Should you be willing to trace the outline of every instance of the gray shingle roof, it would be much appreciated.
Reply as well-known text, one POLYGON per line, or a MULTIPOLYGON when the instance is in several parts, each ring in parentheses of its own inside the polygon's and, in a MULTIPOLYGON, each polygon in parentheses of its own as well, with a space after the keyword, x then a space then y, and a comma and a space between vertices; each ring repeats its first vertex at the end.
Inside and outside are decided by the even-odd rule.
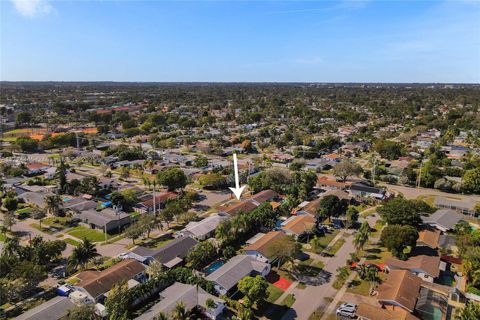
POLYGON ((143 257, 152 257, 159 261, 160 263, 165 264, 174 259, 178 257, 183 259, 187 254, 190 249, 198 243, 197 241, 190 237, 179 237, 162 247, 158 249, 154 250, 139 246, 133 250, 131 252, 143 257))
POLYGON ((214 215, 197 222, 190 222, 185 228, 185 230, 192 234, 194 236, 199 237, 197 236, 202 236, 211 232, 216 228, 221 221, 227 219, 227 217, 218 215, 214 215))
POLYGON ((60 297, 60 296, 52 299, 30 310, 17 317, 13 319, 18 320, 57 320, 63 317, 67 314, 68 310, 74 308, 75 304, 70 301, 67 297, 60 297))
POLYGON ((464 219, 463 215, 460 214, 453 210, 447 209, 439 209, 434 213, 427 217, 422 218, 424 223, 429 224, 434 223, 438 225, 442 226, 447 229, 452 229, 455 225, 455 224, 464 219))
POLYGON ((261 273, 268 265, 268 264, 257 260, 255 257, 248 255, 237 255, 231 259, 226 263, 218 269, 206 277, 207 280, 212 281, 218 284, 227 290, 229 290, 235 286, 238 282, 240 280, 246 276, 250 275, 254 271, 261 273))

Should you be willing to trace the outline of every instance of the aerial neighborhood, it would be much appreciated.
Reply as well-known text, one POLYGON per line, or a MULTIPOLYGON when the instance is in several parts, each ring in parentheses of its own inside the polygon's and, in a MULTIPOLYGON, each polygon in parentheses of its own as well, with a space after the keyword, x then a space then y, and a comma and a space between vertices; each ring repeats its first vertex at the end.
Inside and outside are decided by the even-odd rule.
POLYGON ((371 320, 429 319, 480 319, 480 97, 477 85, 309 84, 241 84, 5 83, 0 87, 0 197, 0 319, 62 320, 67 319, 151 320, 158 319, 356 319, 371 320), (232 190, 240 190, 239 198, 232 190))

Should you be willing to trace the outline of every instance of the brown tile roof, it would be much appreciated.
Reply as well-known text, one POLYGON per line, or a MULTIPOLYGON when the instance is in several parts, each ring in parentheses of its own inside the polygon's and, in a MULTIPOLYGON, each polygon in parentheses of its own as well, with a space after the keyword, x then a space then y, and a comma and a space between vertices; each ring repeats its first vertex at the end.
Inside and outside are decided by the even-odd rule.
POLYGON ((371 305, 364 303, 359 303, 357 311, 357 315, 365 319, 372 320, 418 320, 418 318, 411 314, 406 312, 399 312, 391 310, 387 310, 380 307, 371 305))
POLYGON ((389 302, 394 301, 410 312, 413 312, 419 292, 422 280, 409 271, 403 270, 392 270, 389 274, 387 280, 379 286, 378 293, 378 299, 381 304, 389 304, 389 302))
POLYGON ((82 280, 75 285, 86 290, 94 298, 111 290, 113 285, 124 280, 127 281, 145 270, 145 266, 139 262, 133 259, 126 259, 102 271, 97 272, 93 271, 87 271, 80 273, 77 277, 82 280))
POLYGON ((418 255, 411 258, 405 261, 401 260, 391 257, 385 258, 385 263, 389 268, 408 270, 412 271, 417 270, 421 270, 425 272, 434 277, 438 277, 440 271, 439 267, 440 263, 440 257, 436 256, 418 255))
POLYGON ((270 256, 269 250, 268 250, 272 244, 280 239, 287 237, 287 235, 281 231, 271 231, 263 236, 258 240, 244 249, 247 251, 256 251, 260 253, 266 257, 270 256))
MULTIPOLYGON (((176 198, 177 196, 177 194, 173 192, 164 192, 166 191, 158 193, 155 196, 156 205, 159 206, 157 205, 164 202, 167 200, 171 200, 176 198)), ((153 208, 153 197, 150 199, 142 202, 143 205, 153 208)))
POLYGON ((279 197, 278 193, 273 190, 269 189, 265 190, 264 190, 254 195, 247 200, 252 200, 256 201, 261 204, 267 201, 270 201, 274 199, 279 197))
POLYGON ((320 207, 320 203, 321 199, 316 199, 307 204, 301 211, 304 211, 312 215, 317 215, 317 211, 320 207))
POLYGON ((318 177, 317 182, 318 185, 325 186, 329 186, 339 188, 344 188, 351 184, 352 183, 346 183, 337 181, 332 179, 328 179, 328 177, 324 176, 320 176, 322 177, 318 177))
POLYGON ((438 248, 439 240, 441 231, 437 230, 433 231, 428 230, 424 230, 420 232, 419 233, 419 237, 417 241, 417 246, 420 242, 420 244, 424 244, 434 249, 438 248))
POLYGON ((258 206, 248 201, 242 201, 229 206, 224 208, 223 209, 222 211, 230 215, 235 215, 241 211, 245 213, 248 213, 254 210, 258 206))
POLYGON ((315 227, 316 220, 315 218, 309 215, 301 215, 295 217, 282 227, 282 229, 287 230, 295 234, 299 235, 305 232, 305 230, 310 230, 315 227))
POLYGON ((322 194, 321 195, 321 199, 322 199, 327 196, 332 195, 337 197, 341 200, 344 200, 351 201, 353 197, 348 193, 342 190, 329 190, 322 194))

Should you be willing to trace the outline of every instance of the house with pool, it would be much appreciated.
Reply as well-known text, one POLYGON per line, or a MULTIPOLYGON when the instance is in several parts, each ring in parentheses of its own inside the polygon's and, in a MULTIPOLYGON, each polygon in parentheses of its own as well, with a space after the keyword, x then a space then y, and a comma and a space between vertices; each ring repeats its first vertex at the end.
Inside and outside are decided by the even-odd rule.
POLYGON ((253 276, 260 275, 264 277, 270 272, 271 268, 270 263, 263 262, 250 255, 237 255, 211 273, 206 278, 206 280, 213 282, 215 289, 219 295, 225 295, 233 289, 241 279, 247 276, 253 276))

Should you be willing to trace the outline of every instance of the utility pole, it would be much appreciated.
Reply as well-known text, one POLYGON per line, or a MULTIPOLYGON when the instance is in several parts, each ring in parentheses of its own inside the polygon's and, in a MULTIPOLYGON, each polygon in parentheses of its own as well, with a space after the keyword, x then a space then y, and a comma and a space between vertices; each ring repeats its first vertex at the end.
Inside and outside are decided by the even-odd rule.
POLYGON ((418 174, 417 183, 417 188, 420 188, 421 184, 421 173, 423 166, 423 161, 421 161, 419 170, 418 174))
POLYGON ((374 159, 372 160, 374 160, 372 172, 372 177, 373 185, 375 185, 375 176, 376 162, 376 158, 374 155, 374 159))

